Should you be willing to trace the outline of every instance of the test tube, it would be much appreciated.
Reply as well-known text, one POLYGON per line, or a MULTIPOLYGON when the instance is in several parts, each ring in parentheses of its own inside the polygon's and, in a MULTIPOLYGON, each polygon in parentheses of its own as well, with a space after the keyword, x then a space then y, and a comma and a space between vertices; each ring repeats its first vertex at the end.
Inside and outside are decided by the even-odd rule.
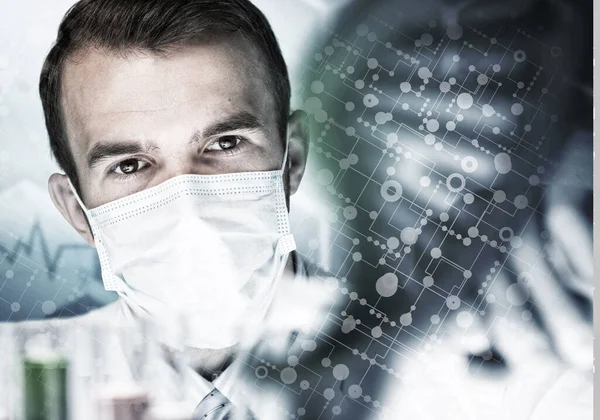
POLYGON ((17 337, 21 363, 23 420, 69 420, 67 381, 69 362, 66 353, 66 333, 54 320, 42 323, 36 322, 23 324, 13 330, 17 337))
POLYGON ((151 406, 149 410, 149 420, 192 420, 194 411, 197 401, 190 402, 186 397, 186 392, 189 387, 187 375, 191 372, 184 352, 187 329, 187 323, 184 317, 175 316, 172 323, 167 326, 161 325, 150 319, 145 320, 146 332, 148 340, 149 362, 146 367, 147 376, 150 380, 149 385, 152 390, 151 406))
POLYGON ((150 420, 193 420, 193 412, 198 402, 196 400, 192 406, 186 398, 187 381, 185 368, 185 360, 180 352, 174 351, 165 347, 157 342, 153 342, 152 347, 154 350, 156 365, 152 367, 155 374, 155 379, 152 385, 152 398, 149 413, 150 420))
POLYGON ((93 326, 94 336, 93 348, 95 373, 94 378, 93 407, 96 420, 147 420, 147 411, 149 404, 149 395, 142 382, 139 374, 140 370, 139 365, 143 365, 145 361, 145 341, 140 333, 139 327, 132 323, 125 325, 116 325, 105 324, 93 326))
POLYGON ((98 420, 147 420, 148 398, 147 392, 141 387, 131 383, 121 382, 123 383, 108 383, 96 389, 96 407, 98 420))

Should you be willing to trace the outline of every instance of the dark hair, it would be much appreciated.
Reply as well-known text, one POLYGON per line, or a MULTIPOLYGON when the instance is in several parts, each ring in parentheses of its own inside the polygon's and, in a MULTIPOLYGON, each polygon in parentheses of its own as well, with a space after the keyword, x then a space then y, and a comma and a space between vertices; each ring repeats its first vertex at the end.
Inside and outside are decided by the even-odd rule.
POLYGON ((278 128, 281 136, 285 138, 287 121, 290 110, 290 84, 287 68, 276 38, 264 14, 248 0, 81 0, 66 13, 59 27, 57 38, 44 63, 40 77, 39 90, 52 152, 58 163, 79 191, 79 183, 73 155, 68 143, 61 106, 61 78, 65 62, 69 57, 90 47, 113 51, 140 50, 163 54, 176 46, 190 45, 206 36, 222 34, 238 33, 250 42, 265 60, 269 78, 269 84, 274 94, 275 105, 279 111, 278 128))

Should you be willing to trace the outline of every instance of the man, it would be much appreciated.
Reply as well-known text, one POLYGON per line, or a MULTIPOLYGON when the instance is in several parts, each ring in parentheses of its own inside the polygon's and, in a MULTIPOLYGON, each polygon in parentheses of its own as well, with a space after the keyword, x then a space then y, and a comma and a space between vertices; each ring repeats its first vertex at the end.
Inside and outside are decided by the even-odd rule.
MULTIPOLYGON (((113 321, 126 315, 134 319, 148 318, 164 327, 159 338, 169 345, 177 345, 170 330, 185 324, 183 346, 195 350, 192 361, 197 370, 209 372, 224 370, 231 378, 229 363, 252 334, 255 341, 283 271, 293 277, 295 257, 286 258, 294 246, 287 219, 288 197, 296 192, 303 175, 308 152, 303 111, 290 112, 290 87, 286 66, 275 37, 264 15, 247 0, 82 0, 70 9, 59 27, 57 40, 45 61, 40 80, 40 91, 52 152, 65 174, 52 174, 48 189, 58 210, 90 245, 98 248, 105 286, 122 296, 116 303, 85 316, 113 321)), ((190 399, 209 407, 229 406, 229 399, 213 392, 210 380, 219 375, 207 375, 190 399)), ((198 406, 197 417, 211 410, 198 406)), ((220 411, 209 416, 225 416, 226 407, 220 411)))

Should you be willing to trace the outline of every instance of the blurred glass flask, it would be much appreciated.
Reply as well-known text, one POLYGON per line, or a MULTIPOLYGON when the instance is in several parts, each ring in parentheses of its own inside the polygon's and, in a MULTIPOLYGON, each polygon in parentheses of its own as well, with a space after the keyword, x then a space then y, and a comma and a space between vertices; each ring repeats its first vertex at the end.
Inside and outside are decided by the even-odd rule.
POLYGON ((92 326, 93 384, 92 406, 95 411, 93 418, 97 420, 147 420, 147 412, 149 405, 149 395, 142 377, 143 367, 147 362, 147 348, 148 344, 141 326, 133 322, 126 325, 114 325, 103 323, 92 326))
POLYGON ((21 383, 23 420, 69 420, 67 380, 69 366, 69 361, 67 353, 67 334, 58 323, 49 322, 43 324, 37 323, 23 323, 13 329, 20 357, 22 381, 21 383))
POLYGON ((145 319, 143 322, 146 328, 146 333, 149 340, 148 354, 149 362, 146 366, 145 374, 149 381, 148 384, 152 391, 152 396, 149 420, 192 420, 194 408, 199 401, 190 400, 188 393, 190 389, 190 375, 194 373, 189 366, 189 360, 185 353, 185 344, 188 331, 188 322, 184 316, 177 316, 177 321, 165 328, 159 325, 151 319, 145 319))

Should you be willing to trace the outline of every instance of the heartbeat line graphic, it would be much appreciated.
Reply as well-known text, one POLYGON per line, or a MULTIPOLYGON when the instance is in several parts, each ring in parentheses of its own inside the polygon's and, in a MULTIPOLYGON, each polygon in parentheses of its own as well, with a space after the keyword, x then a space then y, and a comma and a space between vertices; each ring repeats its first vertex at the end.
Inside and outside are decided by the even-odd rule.
MULTIPOLYGON (((39 240, 42 252, 45 267, 41 268, 47 271, 50 279, 53 280, 59 263, 65 253, 72 250, 89 250, 89 246, 84 244, 62 244, 56 248, 52 256, 45 235, 37 219, 28 233, 26 240, 19 239, 12 250, 0 243, 0 252, 4 252, 8 254, 7 259, 15 263, 22 253, 30 257, 35 249, 33 245, 36 240, 39 240)), ((99 279, 99 268, 97 263, 93 270, 93 279, 99 279)))

